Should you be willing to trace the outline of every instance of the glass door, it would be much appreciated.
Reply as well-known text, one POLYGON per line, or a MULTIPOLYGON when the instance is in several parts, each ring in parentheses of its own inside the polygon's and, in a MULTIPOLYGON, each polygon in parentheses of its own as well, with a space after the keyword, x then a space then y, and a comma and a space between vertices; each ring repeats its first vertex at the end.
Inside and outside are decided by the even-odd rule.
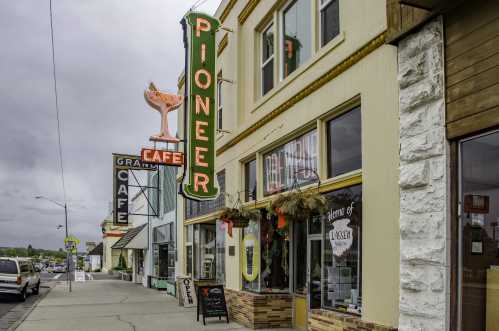
POLYGON ((460 192, 459 257, 460 261, 459 270, 460 326, 461 331, 488 331, 499 330, 499 185, 499 131, 460 141, 460 173, 459 177, 460 192))
POLYGON ((320 237, 309 237, 308 244, 308 251, 309 253, 307 270, 308 278, 308 302, 309 310, 321 308, 321 290, 322 260, 322 241, 320 237))

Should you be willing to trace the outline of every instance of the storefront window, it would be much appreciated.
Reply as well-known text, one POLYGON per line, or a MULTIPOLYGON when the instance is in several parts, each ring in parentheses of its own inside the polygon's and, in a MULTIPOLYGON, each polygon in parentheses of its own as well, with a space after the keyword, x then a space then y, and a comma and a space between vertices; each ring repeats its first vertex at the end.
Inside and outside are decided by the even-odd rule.
POLYGON ((461 299, 461 321, 460 330, 465 331, 497 330, 499 326, 499 211, 499 131, 467 139, 461 142, 460 187, 461 214, 459 218, 460 229, 459 234, 459 295, 461 299))
POLYGON ((256 200, 256 191, 257 187, 256 174, 256 160, 252 160, 252 161, 246 163, 245 166, 245 202, 249 201, 256 200))
POLYGON ((175 244, 174 223, 169 223, 153 228, 153 255, 154 275, 158 277, 166 277, 172 280, 175 280, 175 244))
POLYGON ((289 190, 295 185, 300 186, 310 184, 317 181, 317 130, 313 130, 279 147, 264 155, 264 195, 266 196, 289 190))
POLYGON ((218 284, 225 284, 225 243, 226 223, 221 221, 217 221, 216 224, 216 258, 215 256, 216 262, 216 280, 218 284))
POLYGON ((326 194, 328 205, 328 211, 324 218, 325 227, 324 240, 324 257, 322 302, 324 307, 346 312, 356 313, 360 314, 362 302, 361 282, 362 218, 362 188, 360 184, 349 188, 339 190, 326 194))
POLYGON ((362 169, 361 136, 361 112, 360 107, 358 107, 332 120, 328 124, 328 173, 329 177, 334 177, 355 170, 362 169))
POLYGON ((294 289, 295 293, 302 294, 306 293, 307 262, 307 221, 302 221, 300 222, 295 222, 293 225, 294 258, 294 289))
POLYGON ((260 290, 260 223, 256 221, 250 221, 249 225, 243 229, 243 240, 241 246, 243 284, 243 288, 250 291, 259 292, 260 290))
POLYGON ((289 292, 289 287, 290 268, 289 265, 290 257, 289 228, 277 228, 277 218, 273 217, 269 220, 264 219, 261 223, 252 221, 248 227, 244 229, 242 248, 243 288, 248 290, 266 293, 272 293, 289 292))
POLYGON ((311 25, 310 20, 311 16, 310 12, 311 0, 294 0, 283 12, 283 32, 284 34, 282 39, 283 47, 283 79, 293 72, 310 57, 311 51, 311 25))
POLYGON ((194 252, 193 256, 194 274, 194 279, 215 279, 216 271, 216 228, 215 224, 194 224, 194 252))

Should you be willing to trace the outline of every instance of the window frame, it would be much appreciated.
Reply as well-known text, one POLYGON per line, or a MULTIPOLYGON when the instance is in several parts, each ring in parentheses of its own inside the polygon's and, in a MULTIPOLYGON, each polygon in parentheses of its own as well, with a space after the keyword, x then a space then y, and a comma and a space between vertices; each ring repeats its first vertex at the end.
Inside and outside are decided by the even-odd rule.
POLYGON ((254 158, 248 160, 243 163, 244 179, 244 203, 257 201, 258 189, 258 161, 255 156, 254 158), (249 185, 249 179, 248 168, 250 163, 251 163, 254 162, 255 168, 255 190, 254 195, 250 194, 249 185))
POLYGON ((323 121, 324 125, 325 139, 325 150, 323 148, 320 152, 325 151, 325 157, 324 162, 320 164, 324 165, 324 173, 327 179, 340 178, 347 175, 352 173, 361 172, 363 168, 363 164, 362 162, 363 158, 362 149, 363 144, 362 137, 362 104, 356 102, 351 104, 347 107, 331 116, 326 117, 323 121), (332 166, 332 162, 330 162, 332 159, 332 146, 330 136, 330 123, 344 116, 357 109, 360 113, 360 118, 361 132, 360 130, 361 139, 360 144, 361 142, 361 167, 356 169, 351 170, 341 174, 333 176, 331 168, 332 166))
POLYGON ((338 22, 340 18, 339 7, 339 1, 341 0, 325 0, 325 4, 321 4, 321 0, 317 0, 318 2, 317 6, 318 10, 318 15, 317 19, 318 23, 318 39, 319 49, 324 48, 341 33, 341 29, 339 29, 339 33, 334 37, 332 39, 325 43, 323 43, 323 37, 322 14, 323 10, 327 7, 333 2, 338 2, 338 22))
POLYGON ((261 49, 260 54, 260 80, 261 84, 260 89, 260 96, 262 97, 266 95, 275 88, 275 59, 275 52, 276 36, 275 31, 274 20, 272 19, 269 23, 265 25, 260 34, 260 45, 261 49), (264 44, 266 38, 264 37, 268 31, 273 31, 273 38, 274 40, 272 54, 271 56, 264 60, 263 56, 264 44), (274 61, 272 64, 272 88, 265 92, 264 89, 264 68, 272 61, 274 61))
MULTIPOLYGON (((295 70, 284 77, 284 54, 283 47, 285 38, 284 37, 284 13, 295 4, 301 0, 289 0, 284 4, 278 12, 279 24, 279 31, 278 35, 279 47, 279 80, 282 81, 286 80, 289 77, 293 76, 294 73, 299 72, 300 68, 303 65, 306 66, 307 61, 314 57, 315 53, 316 53, 314 45, 313 36, 314 35, 313 28, 314 30, 312 18, 311 16, 308 17, 309 21, 310 34, 309 39, 309 45, 310 53, 308 59, 304 60, 303 64, 297 66, 295 70)), ((310 11, 313 12, 313 7, 311 3, 310 7, 310 11)))

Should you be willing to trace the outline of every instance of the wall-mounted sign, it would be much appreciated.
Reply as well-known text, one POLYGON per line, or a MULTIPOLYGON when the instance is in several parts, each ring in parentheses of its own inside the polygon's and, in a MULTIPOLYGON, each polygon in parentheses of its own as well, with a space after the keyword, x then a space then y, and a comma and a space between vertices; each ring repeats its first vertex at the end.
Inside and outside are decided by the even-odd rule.
POLYGON ((115 154, 113 154, 113 223, 116 225, 122 225, 124 226, 128 225, 128 218, 129 212, 128 208, 129 196, 129 170, 142 170, 155 171, 158 167, 154 164, 144 163, 139 156, 115 154))
POLYGON ((144 94, 147 103, 153 108, 159 111, 161 115, 161 129, 159 133, 150 137, 150 141, 162 142, 171 143, 178 143, 180 140, 170 134, 169 130, 168 121, 168 113, 175 110, 182 104, 183 100, 183 96, 161 92, 157 89, 153 83, 150 83, 149 90, 146 90, 144 94))
POLYGON ((176 151, 160 150, 145 148, 141 149, 141 159, 143 162, 163 165, 178 166, 182 166, 184 162, 184 154, 176 151))
POLYGON ((269 195, 285 191, 291 189, 294 183, 300 186, 312 183, 317 180, 316 169, 317 171, 317 130, 313 130, 263 155, 264 163, 264 195, 269 195))
POLYGON ((259 267, 260 253, 259 244, 257 238, 252 234, 246 234, 242 242, 242 248, 241 252, 242 258, 242 272, 243 276, 246 281, 251 282, 257 278, 259 274, 259 267))
POLYGON ((216 56, 215 33, 220 24, 217 19, 203 13, 189 12, 182 21, 186 45, 187 58, 186 69, 186 93, 188 97, 185 110, 186 117, 187 159, 185 178, 186 182, 183 186, 183 194, 186 198, 194 200, 214 200, 217 196, 219 191, 216 182, 216 177, 214 172, 215 150, 215 127, 216 123, 215 104, 216 87, 215 60, 216 56))

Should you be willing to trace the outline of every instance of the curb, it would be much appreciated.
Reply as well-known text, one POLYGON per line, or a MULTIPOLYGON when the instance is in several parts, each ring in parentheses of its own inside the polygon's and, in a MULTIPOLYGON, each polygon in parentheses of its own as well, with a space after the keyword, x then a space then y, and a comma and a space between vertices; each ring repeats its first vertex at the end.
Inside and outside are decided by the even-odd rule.
POLYGON ((17 329, 21 323, 23 323, 25 320, 37 306, 46 296, 57 284, 50 284, 47 286, 48 285, 42 286, 46 288, 48 287, 49 289, 47 292, 39 296, 37 299, 29 309, 16 321, 6 330, 9 331, 13 331, 17 329))

